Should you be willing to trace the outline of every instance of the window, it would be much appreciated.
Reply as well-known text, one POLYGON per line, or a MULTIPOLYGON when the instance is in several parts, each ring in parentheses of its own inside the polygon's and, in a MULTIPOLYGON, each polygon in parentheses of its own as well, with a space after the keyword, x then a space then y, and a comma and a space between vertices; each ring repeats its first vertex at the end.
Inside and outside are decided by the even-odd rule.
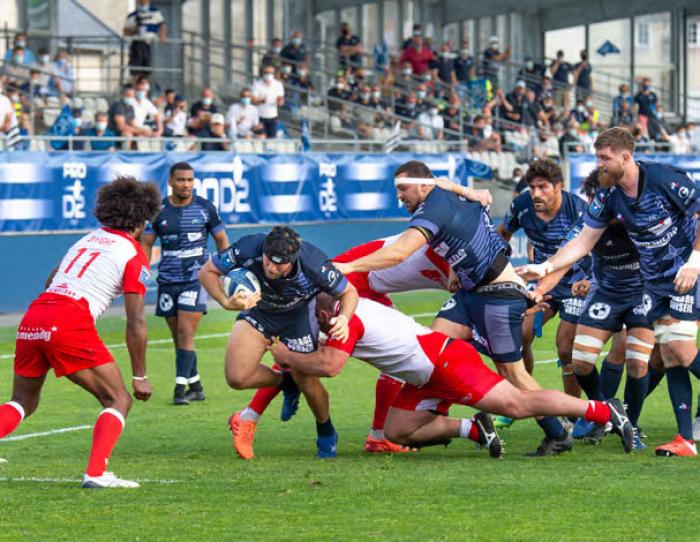
POLYGON ((638 21, 637 23, 635 35, 635 43, 636 47, 641 48, 648 48, 650 43, 650 27, 649 22, 645 21, 638 21))

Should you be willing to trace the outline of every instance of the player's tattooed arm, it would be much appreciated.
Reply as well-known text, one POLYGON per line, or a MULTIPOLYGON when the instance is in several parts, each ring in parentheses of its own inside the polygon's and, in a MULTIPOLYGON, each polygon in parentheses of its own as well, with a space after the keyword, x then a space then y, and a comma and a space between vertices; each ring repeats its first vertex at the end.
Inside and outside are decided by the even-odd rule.
POLYGON ((333 377, 339 374, 342 370, 350 355, 340 349, 324 346, 313 352, 309 353, 299 353, 289 350, 286 345, 277 339, 273 339, 272 344, 266 347, 277 363, 284 368, 292 369, 308 375, 323 377, 333 377))
POLYGON ((133 293, 124 293, 126 320, 126 342, 132 368, 133 379, 132 379, 134 398, 145 401, 149 399, 152 393, 152 386, 146 378, 146 361, 147 329, 144 311, 144 299, 141 294, 133 293))
POLYGON ((53 279, 59 268, 58 264, 50 273, 47 278, 44 285, 44 288, 47 289, 50 285, 53 279))

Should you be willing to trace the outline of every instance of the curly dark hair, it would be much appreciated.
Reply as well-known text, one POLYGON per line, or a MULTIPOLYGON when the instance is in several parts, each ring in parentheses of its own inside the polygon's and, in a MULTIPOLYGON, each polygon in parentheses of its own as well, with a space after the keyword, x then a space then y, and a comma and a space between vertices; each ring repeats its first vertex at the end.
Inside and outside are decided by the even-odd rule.
POLYGON ((263 251, 274 263, 291 263, 295 261, 301 246, 301 237, 296 231, 287 226, 275 226, 267 235, 264 242, 263 251))
POLYGON ((589 198, 593 198, 596 192, 600 187, 599 178, 599 168, 594 168, 583 181, 581 185, 580 191, 584 194, 589 198))
POLYGON ((543 160, 535 160, 530 163, 527 171, 525 174, 525 179, 528 184, 535 178, 543 178, 548 180, 552 185, 556 184, 563 183, 563 174, 560 166, 552 160, 547 159, 543 160))
POLYGON ((157 184, 149 182, 142 182, 131 176, 119 176, 114 181, 101 187, 98 192, 94 215, 104 226, 124 231, 131 232, 143 226, 145 221, 153 219, 157 214, 161 205, 160 191, 157 184))

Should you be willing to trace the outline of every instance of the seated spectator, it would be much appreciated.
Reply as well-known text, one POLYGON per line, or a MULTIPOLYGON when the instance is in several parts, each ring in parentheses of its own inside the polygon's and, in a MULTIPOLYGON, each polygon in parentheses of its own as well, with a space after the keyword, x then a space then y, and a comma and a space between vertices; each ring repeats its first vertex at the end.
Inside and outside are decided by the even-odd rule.
POLYGON ((360 88, 355 101, 358 106, 353 109, 353 114, 357 129, 365 139, 371 139, 373 128, 376 124, 377 115, 375 111, 376 107, 372 102, 372 96, 371 87, 364 83, 360 88))
POLYGON ((163 97, 163 104, 162 102, 164 118, 165 117, 169 116, 171 112, 175 109, 176 105, 176 99, 177 95, 175 90, 171 88, 167 88, 164 92, 163 97))
POLYGON ((634 104, 634 100, 629 91, 629 86, 626 84, 621 84, 618 89, 620 93, 613 99, 612 106, 612 114, 611 125, 626 125, 631 124, 631 121, 622 121, 621 116, 623 110, 623 106, 626 102, 629 106, 627 109, 631 114, 634 104))
POLYGON ((142 135, 149 137, 160 137, 163 132, 162 118, 158 109, 151 101, 148 96, 150 88, 149 79, 143 75, 136 78, 135 95, 135 103, 133 107, 135 116, 134 121, 135 125, 142 130, 142 135))
POLYGON ((350 101, 353 97, 352 92, 347 87, 345 76, 338 75, 334 85, 327 93, 327 97, 332 98, 328 102, 328 110, 332 113, 341 111, 344 107, 343 101, 350 101))
POLYGON ((638 122, 633 125, 631 132, 634 137, 635 141, 635 151, 640 152, 647 153, 653 151, 654 145, 646 134, 644 130, 644 125, 640 122, 638 122))
POLYGON ((35 63, 36 61, 35 57, 28 45, 26 32, 19 32, 14 35, 12 47, 7 49, 4 58, 4 63, 12 62, 15 57, 15 49, 21 48, 23 54, 21 62, 17 64, 23 64, 28 67, 35 63))
POLYGON ((553 83, 551 77, 545 73, 542 77, 537 91, 540 98, 545 95, 551 95, 553 98, 555 93, 553 83))
POLYGON ((39 49, 38 62, 32 66, 34 69, 39 72, 39 76, 36 78, 35 85, 39 85, 39 96, 43 97, 49 95, 59 96, 57 90, 51 87, 50 84, 51 79, 55 76, 56 72, 54 64, 51 62, 51 58, 48 49, 39 49))
POLYGON ((200 127, 194 135, 198 138, 217 139, 221 141, 205 141, 201 143, 200 148, 203 151, 223 151, 228 150, 228 142, 225 131, 225 122, 224 115, 219 113, 214 113, 207 124, 200 127))
MULTIPOLYGON (((146 134, 134 124, 135 117, 134 106, 136 105, 135 92, 132 84, 126 84, 122 91, 122 95, 120 99, 112 103, 108 112, 108 126, 113 131, 116 136, 125 137, 134 137, 146 134)), ((116 143, 117 148, 122 148, 121 142, 116 143)))
POLYGON ((405 99, 397 101, 395 107, 395 114, 409 120, 416 120, 420 112, 417 107, 418 99, 415 92, 410 92, 405 99))
POLYGON ((526 99, 522 114, 522 124, 526 127, 536 127, 540 123, 544 124, 544 120, 542 117, 542 107, 541 102, 537 99, 536 92, 532 89, 528 88, 526 91, 526 99))
POLYGON ((621 102, 621 105, 615 116, 611 120, 611 125, 615 126, 619 126, 630 127, 634 124, 635 119, 635 115, 633 110, 632 105, 629 101, 626 100, 621 102))
POLYGON ((499 119, 507 121, 513 121, 512 117, 518 115, 514 111, 512 104, 508 100, 503 89, 501 88, 496 88, 495 90, 493 99, 488 103, 488 107, 493 111, 495 116, 499 119))
POLYGON ((513 91, 506 96, 506 99, 513 109, 505 114, 505 118, 515 123, 524 124, 525 109, 528 107, 526 81, 518 80, 513 91))
POLYGON ((279 116, 278 108, 284 106, 285 102, 285 92, 284 87, 280 81, 275 78, 275 70, 270 66, 263 67, 263 75, 262 79, 255 82, 252 90, 253 103, 258 107, 258 113, 267 138, 273 138, 277 137, 278 118, 279 116))
POLYGON ((430 106, 429 104, 430 96, 427 85, 424 83, 420 83, 416 88, 415 92, 416 98, 416 109, 419 114, 427 111, 430 106))
POLYGON ((442 116, 440 116, 438 107, 435 105, 431 105, 429 109, 423 112, 419 115, 417 120, 418 132, 418 138, 425 140, 444 140, 444 120, 442 116))
POLYGON ((442 43, 438 57, 433 62, 430 68, 434 69, 439 80, 448 85, 452 85, 458 81, 455 74, 455 60, 454 55, 451 51, 449 43, 442 43))
POLYGON ((449 140, 460 140, 464 126, 461 122, 460 103, 459 97, 454 93, 450 98, 448 107, 442 111, 443 125, 449 131, 445 134, 445 138, 449 140))
POLYGON ((400 57, 401 62, 410 64, 415 75, 422 76, 429 68, 430 63, 434 60, 433 53, 429 48, 424 46, 422 36, 418 35, 413 37, 411 46, 403 50, 400 57))
POLYGON ((263 56, 261 64, 263 68, 269 66, 273 67, 275 71, 279 70, 283 64, 281 54, 283 48, 282 44, 282 40, 279 38, 274 38, 271 43, 271 47, 263 56))
POLYGON ((518 71, 518 79, 525 81, 526 87, 536 92, 537 93, 539 89, 545 69, 543 65, 534 62, 531 56, 526 56, 524 60, 525 60, 523 67, 518 71))
POLYGON ((360 66, 362 62, 361 52, 362 54, 362 46, 358 36, 352 34, 349 23, 343 22, 340 28, 341 35, 336 41, 336 48, 339 54, 339 63, 341 68, 346 68, 349 66, 360 66))
POLYGON ((58 95, 72 96, 74 84, 74 73, 69 61, 68 51, 62 47, 55 55, 54 64, 54 68, 55 76, 51 78, 49 85, 51 92, 59 93, 58 95))
POLYGON ((578 125, 587 124, 589 120, 589 115, 583 100, 577 100, 576 105, 569 113, 567 119, 573 119, 578 125))
POLYGON ((303 33, 299 31, 295 31, 292 35, 291 41, 281 50, 280 55, 282 59, 290 61, 294 72, 296 73, 298 65, 306 62, 307 58, 306 48, 303 42, 303 33))
POLYGON ((10 60, 4 63, 2 74, 6 81, 15 84, 19 86, 29 80, 30 76, 30 69, 29 65, 25 63, 25 53, 23 47, 15 46, 11 53, 13 53, 10 60))
POLYGON ((164 131, 164 136, 169 137, 183 137, 187 135, 187 105, 186 101, 182 96, 176 95, 174 98, 172 108, 170 106, 166 106, 165 112, 164 131))
POLYGON ((383 97, 382 89, 379 84, 375 84, 372 88, 371 102, 374 107, 382 109, 387 109, 387 105, 383 97))
POLYGON ((32 98, 43 97, 47 95, 45 87, 42 87, 41 82, 41 72, 35 69, 30 69, 30 79, 20 85, 21 92, 32 98), (41 92, 43 88, 44 92, 41 92))
POLYGON ((529 190, 529 185, 523 171, 521 167, 515 167, 512 172, 511 181, 514 186, 512 197, 514 199, 522 193, 529 190))
POLYGON ((295 91, 298 95, 296 98, 300 105, 309 105, 309 92, 316 90, 311 80, 307 63, 299 65, 296 73, 294 76, 292 83, 295 91))
POLYGON ((194 103, 191 107, 190 111, 189 128, 192 133, 196 132, 199 128, 209 124, 211 115, 219 112, 217 105, 213 103, 214 97, 214 93, 212 89, 208 87, 204 87, 201 94, 201 99, 194 103))
POLYGON ((359 91, 359 87, 365 83, 365 75, 364 68, 360 67, 354 67, 346 69, 346 81, 348 85, 349 89, 353 94, 357 94, 359 91))
POLYGON ((587 121, 583 123, 580 127, 580 129, 590 132, 597 129, 600 122, 600 113, 595 107, 593 100, 590 97, 585 100, 585 108, 587 117, 587 121))
POLYGON ((94 138, 96 138, 89 141, 91 151, 113 151, 116 147, 114 140, 108 139, 115 136, 115 132, 108 127, 108 117, 106 113, 96 113, 95 117, 95 121, 92 127, 86 130, 85 135, 94 138))
POLYGON ((581 153, 585 151, 585 148, 579 135, 579 129, 574 119, 570 119, 567 123, 566 130, 559 139, 559 152, 561 156, 565 156, 570 153, 574 152, 577 153, 581 153))
POLYGON ((230 106, 226 115, 226 121, 225 125, 228 130, 229 139, 242 139, 265 138, 264 129, 260 121, 257 107, 252 104, 252 91, 248 88, 244 88, 240 94, 240 103, 235 103, 230 106))
POLYGON ((403 62, 401 65, 400 75, 395 80, 393 84, 397 98, 401 98, 406 96, 413 91, 417 83, 413 77, 413 68, 409 62, 403 62))
POLYGON ((554 103, 554 97, 550 94, 546 94, 541 97, 542 110, 541 111, 541 118, 544 129, 551 130, 554 125, 559 119, 559 114, 554 103))
POLYGON ((557 158, 560 156, 559 151, 559 146, 557 138, 552 133, 545 130, 540 130, 533 146, 533 155, 539 159, 557 158))
POLYGON ((475 118, 469 134, 474 138, 470 141, 470 150, 483 151, 502 152, 502 142, 500 134, 494 130, 491 124, 492 120, 483 115, 478 115, 475 118))

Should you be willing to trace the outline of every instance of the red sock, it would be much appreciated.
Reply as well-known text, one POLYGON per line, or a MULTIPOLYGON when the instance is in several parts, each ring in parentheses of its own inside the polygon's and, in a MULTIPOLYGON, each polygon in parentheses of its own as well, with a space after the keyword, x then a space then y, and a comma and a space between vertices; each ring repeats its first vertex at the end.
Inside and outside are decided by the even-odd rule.
POLYGON ((0 439, 11 433, 15 430, 24 418, 24 409, 19 403, 13 401, 0 405, 0 439))
POLYGON ((396 399, 400 392, 403 385, 401 381, 395 379, 382 373, 379 377, 376 383, 375 396, 375 407, 372 425, 372 429, 383 430, 389 409, 396 399))
POLYGON ((596 423, 600 425, 606 424, 610 419, 611 412, 609 406, 605 403, 595 400, 589 400, 586 412, 583 417, 587 421, 596 423))
POLYGON ((125 425, 125 421, 123 415, 118 411, 112 408, 107 408, 102 411, 98 417, 93 430, 93 438, 91 451, 88 466, 86 472, 87 476, 96 477, 101 476, 105 471, 107 467, 111 453, 125 425))
POLYGON ((472 424, 469 433, 468 438, 473 441, 478 443, 480 439, 479 438, 479 431, 476 423, 475 422, 475 418, 471 417, 472 424))

